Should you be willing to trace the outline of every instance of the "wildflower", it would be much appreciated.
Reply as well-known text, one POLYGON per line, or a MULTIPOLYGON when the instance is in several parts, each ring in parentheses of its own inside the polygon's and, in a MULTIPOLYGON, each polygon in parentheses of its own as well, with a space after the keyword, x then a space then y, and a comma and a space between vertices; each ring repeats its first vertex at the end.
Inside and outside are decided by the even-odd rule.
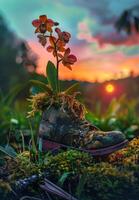
POLYGON ((58 54, 60 58, 61 56, 62 62, 62 64, 71 70, 72 70, 71 65, 73 65, 77 60, 76 56, 75 56, 71 54, 70 53, 70 48, 67 48, 65 51, 64 56, 63 56, 60 54, 58 54))
POLYGON ((38 33, 39 32, 44 34, 46 31, 51 32, 52 32, 52 27, 58 25, 58 23, 53 21, 52 19, 48 19, 46 15, 42 15, 38 18, 40 19, 33 20, 32 23, 33 26, 36 27, 35 33, 38 33))
POLYGON ((71 34, 67 32, 63 31, 62 33, 61 30, 58 28, 55 29, 55 30, 58 35, 59 39, 60 40, 64 42, 64 43, 68 43, 70 38, 71 38, 71 34))

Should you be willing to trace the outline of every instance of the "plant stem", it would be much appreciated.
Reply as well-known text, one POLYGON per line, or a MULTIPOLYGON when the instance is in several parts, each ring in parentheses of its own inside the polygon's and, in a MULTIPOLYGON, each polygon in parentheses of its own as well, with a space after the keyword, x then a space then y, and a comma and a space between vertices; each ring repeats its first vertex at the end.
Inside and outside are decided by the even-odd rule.
POLYGON ((56 62, 57 76, 56 77, 57 81, 56 79, 57 83, 57 91, 60 92, 60 88, 59 79, 59 63, 61 62, 61 58, 59 61, 57 46, 57 42, 60 40, 58 38, 55 42, 52 35, 52 33, 50 33, 50 38, 51 36, 54 46, 54 50, 56 58, 56 62))
POLYGON ((57 76, 57 91, 60 92, 59 79, 59 63, 57 50, 57 46, 56 46, 59 39, 58 38, 56 42, 53 40, 55 52, 56 54, 56 62, 57 76))
POLYGON ((60 92, 59 79, 59 64, 57 52, 56 53, 56 61, 57 75, 57 88, 58 92, 60 92))

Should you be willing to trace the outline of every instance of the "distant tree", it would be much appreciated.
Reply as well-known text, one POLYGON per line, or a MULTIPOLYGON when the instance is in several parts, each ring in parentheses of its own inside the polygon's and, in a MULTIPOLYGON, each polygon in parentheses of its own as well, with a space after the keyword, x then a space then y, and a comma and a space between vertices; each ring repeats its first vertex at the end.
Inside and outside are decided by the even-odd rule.
POLYGON ((1 15, 0 17, 0 88, 3 92, 7 92, 12 86, 19 83, 23 83, 28 80, 29 76, 28 70, 29 71, 34 71, 36 67, 36 61, 37 57, 32 52, 25 41, 21 40, 14 34, 10 31, 3 17, 1 15))
POLYGON ((123 12, 117 21, 116 20, 115 26, 119 32, 120 31, 123 30, 127 32, 127 34, 131 34, 134 31, 139 32, 139 5, 137 5, 133 7, 124 11, 123 12))
POLYGON ((133 69, 132 71, 131 69, 129 77, 133 78, 134 76, 135 78, 135 73, 133 69))

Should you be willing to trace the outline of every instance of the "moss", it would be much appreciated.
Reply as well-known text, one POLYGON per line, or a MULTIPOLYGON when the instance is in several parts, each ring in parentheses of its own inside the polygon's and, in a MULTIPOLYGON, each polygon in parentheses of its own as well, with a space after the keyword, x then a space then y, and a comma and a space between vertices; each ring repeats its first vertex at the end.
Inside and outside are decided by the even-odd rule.
POLYGON ((133 166, 131 167, 138 165, 139 161, 139 138, 135 138, 131 141, 130 141, 127 147, 120 150, 114 153, 109 156, 107 161, 111 163, 116 165, 120 165, 124 167, 129 167, 133 166))
MULTIPOLYGON (((71 176, 67 177, 68 182, 73 186, 73 180, 75 181, 73 191, 74 189, 74 194, 80 194, 78 197, 80 200, 91 199, 92 196, 94 200, 112 200, 110 199, 117 200, 117 199, 122 200, 124 199, 129 200, 138 199, 139 187, 139 175, 138 173, 139 167, 133 163, 130 168, 126 165, 120 164, 122 165, 111 163, 104 159, 104 162, 98 162, 89 155, 85 153, 72 150, 68 150, 70 151, 60 153, 53 157, 49 157, 47 164, 47 169, 53 178, 55 176, 57 181, 63 174, 70 171, 71 176), (78 192, 80 184, 83 185, 82 191, 78 192), (81 178, 85 175, 85 179, 81 178)), ((130 148, 130 144, 128 148, 130 148)))
POLYGON ((54 176, 57 176, 58 179, 63 173, 67 172, 71 172, 74 176, 78 174, 82 173, 83 169, 93 164, 93 158, 87 154, 79 151, 74 150, 70 150, 68 151, 59 153, 58 155, 54 156, 50 156, 47 161, 46 167, 49 172, 54 176))
POLYGON ((83 192, 84 193, 89 196, 92 195, 94 200, 99 200, 97 199, 106 200, 111 200, 111 199, 115 200, 119 199, 120 200, 126 199, 127 200, 131 199, 129 200, 137 199, 138 194, 139 190, 138 181, 136 177, 135 177, 133 173, 125 169, 119 170, 120 169, 107 163, 100 163, 92 166, 86 169, 85 171, 87 175, 87 179, 83 192))
POLYGON ((82 119, 85 117, 85 109, 84 107, 76 98, 77 93, 72 94, 74 95, 69 95, 63 92, 60 93, 56 95, 51 95, 51 96, 47 93, 39 93, 35 95, 31 96, 30 100, 29 98, 31 110, 32 111, 28 112, 28 117, 33 117, 36 112, 42 112, 46 109, 50 108, 52 106, 60 107, 61 109, 66 110, 69 114, 75 118, 82 119))
POLYGON ((138 151, 139 139, 135 139, 131 141, 127 147, 117 152, 102 160, 97 160, 90 155, 86 153, 79 151, 73 150, 63 151, 54 156, 49 154, 42 155, 44 156, 44 163, 35 162, 31 161, 29 152, 24 152, 18 155, 15 160, 7 159, 7 164, 10 175, 7 182, 3 183, 1 180, 1 187, 6 189, 11 187, 7 183, 12 184, 19 179, 23 179, 30 176, 34 174, 40 174, 44 172, 45 169, 48 172, 50 180, 57 183, 65 173, 67 175, 63 185, 64 189, 67 189, 66 184, 67 183, 71 185, 72 191, 74 196, 78 195, 78 199, 83 200, 87 200, 92 198, 92 196, 94 200, 117 200, 117 198, 120 200, 126 199, 127 200, 138 200, 139 186, 139 168, 138 164, 133 159, 135 155, 138 151))

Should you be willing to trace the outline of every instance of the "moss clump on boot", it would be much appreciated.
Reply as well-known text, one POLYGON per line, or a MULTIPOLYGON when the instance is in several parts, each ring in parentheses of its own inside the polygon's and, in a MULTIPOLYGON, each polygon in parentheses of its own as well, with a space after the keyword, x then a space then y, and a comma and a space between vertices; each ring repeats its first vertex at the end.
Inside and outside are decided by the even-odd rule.
POLYGON ((36 112, 41 112, 41 114, 44 110, 48 110, 52 107, 59 108, 63 111, 70 115, 71 117, 72 118, 80 120, 84 118, 85 114, 85 108, 76 98, 76 97, 78 93, 74 93, 73 95, 69 95, 63 92, 60 93, 56 95, 50 95, 47 93, 41 93, 31 96, 30 100, 29 98, 31 110, 32 111, 28 112, 28 117, 33 117, 36 112))

